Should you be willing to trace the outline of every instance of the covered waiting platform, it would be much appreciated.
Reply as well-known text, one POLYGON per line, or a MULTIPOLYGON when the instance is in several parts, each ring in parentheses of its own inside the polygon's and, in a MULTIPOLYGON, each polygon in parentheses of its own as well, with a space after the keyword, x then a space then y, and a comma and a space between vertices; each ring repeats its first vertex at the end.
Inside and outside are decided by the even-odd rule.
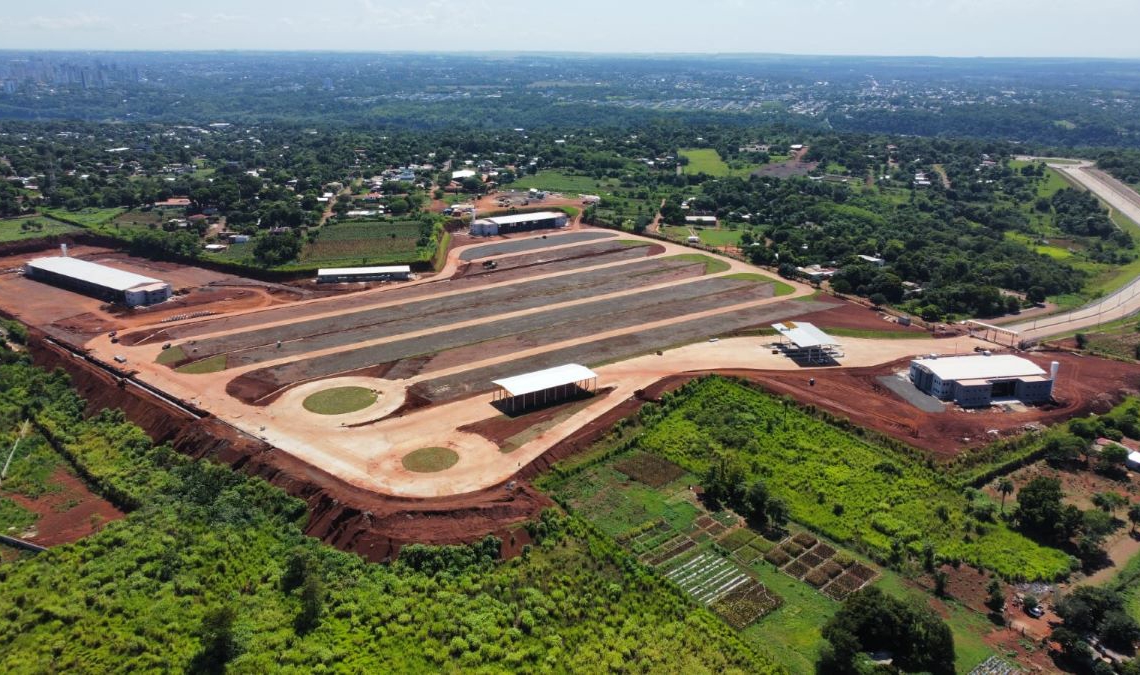
POLYGON ((597 374, 584 366, 573 364, 568 364, 556 367, 492 381, 496 388, 494 395, 494 402, 510 412, 531 407, 540 406, 596 392, 597 386, 597 374))
POLYGON ((812 324, 808 323, 798 323, 789 321, 771 325, 786 342, 784 349, 785 353, 794 358, 805 358, 809 361, 820 362, 830 361, 842 355, 840 342, 812 324))

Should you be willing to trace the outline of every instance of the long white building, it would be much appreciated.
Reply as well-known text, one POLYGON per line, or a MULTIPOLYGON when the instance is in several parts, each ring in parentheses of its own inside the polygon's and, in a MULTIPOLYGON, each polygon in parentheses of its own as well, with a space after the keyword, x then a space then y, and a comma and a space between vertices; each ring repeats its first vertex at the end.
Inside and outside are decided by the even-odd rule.
POLYGON ((72 257, 56 256, 33 259, 25 265, 24 272, 26 277, 93 296, 111 302, 118 302, 130 307, 155 304, 169 299, 172 294, 171 285, 160 280, 72 257))
POLYGON ((489 236, 541 229, 553 229, 566 227, 569 218, 565 213, 556 211, 522 213, 479 219, 472 223, 470 231, 473 236, 489 236))

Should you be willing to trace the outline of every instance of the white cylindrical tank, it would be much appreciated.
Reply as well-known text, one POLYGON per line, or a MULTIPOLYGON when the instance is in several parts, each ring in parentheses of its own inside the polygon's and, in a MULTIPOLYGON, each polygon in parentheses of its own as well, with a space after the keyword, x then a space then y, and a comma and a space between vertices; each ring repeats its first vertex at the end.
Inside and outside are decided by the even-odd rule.
POLYGON ((1052 361, 1050 368, 1050 379, 1055 381, 1056 380, 1060 365, 1058 361, 1052 361))
POLYGON ((68 245, 65 243, 61 243, 60 247, 61 249, 61 256, 63 257, 67 257, 68 255, 68 245))

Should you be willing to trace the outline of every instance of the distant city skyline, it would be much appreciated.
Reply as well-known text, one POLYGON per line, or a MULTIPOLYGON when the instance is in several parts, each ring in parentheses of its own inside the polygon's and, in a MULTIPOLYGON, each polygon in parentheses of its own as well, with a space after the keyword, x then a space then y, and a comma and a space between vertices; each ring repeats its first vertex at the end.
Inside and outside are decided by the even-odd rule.
POLYGON ((711 0, 698 3, 662 0, 650 4, 593 0, 548 5, 520 0, 425 0, 421 2, 366 0, 329 4, 260 0, 201 0, 182 4, 105 0, 99 4, 72 0, 45 0, 5 8, 5 21, 0 26, 0 46, 7 49, 88 50, 158 50, 475 51, 556 51, 610 53, 766 53, 820 55, 991 57, 1083 57, 1140 58, 1140 43, 1133 34, 1140 23, 1140 4, 1134 0, 1087 0, 1076 5, 1069 0, 711 0))

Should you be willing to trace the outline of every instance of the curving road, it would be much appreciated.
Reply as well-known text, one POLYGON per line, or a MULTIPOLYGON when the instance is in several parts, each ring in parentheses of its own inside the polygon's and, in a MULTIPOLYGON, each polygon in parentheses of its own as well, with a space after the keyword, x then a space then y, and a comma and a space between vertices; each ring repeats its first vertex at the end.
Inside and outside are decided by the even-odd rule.
MULTIPOLYGON (((1018 332, 1021 340, 1036 340, 1084 328, 1095 327, 1103 323, 1127 317, 1140 311, 1140 277, 1136 277, 1113 294, 1080 308, 1064 314, 1048 316, 1002 327, 1018 332)), ((1018 157, 1025 160, 1044 160, 1048 166, 1073 182, 1091 191, 1112 208, 1135 222, 1140 224, 1140 194, 1118 180, 1098 169, 1089 161, 1058 161, 1051 158, 1018 157)))

